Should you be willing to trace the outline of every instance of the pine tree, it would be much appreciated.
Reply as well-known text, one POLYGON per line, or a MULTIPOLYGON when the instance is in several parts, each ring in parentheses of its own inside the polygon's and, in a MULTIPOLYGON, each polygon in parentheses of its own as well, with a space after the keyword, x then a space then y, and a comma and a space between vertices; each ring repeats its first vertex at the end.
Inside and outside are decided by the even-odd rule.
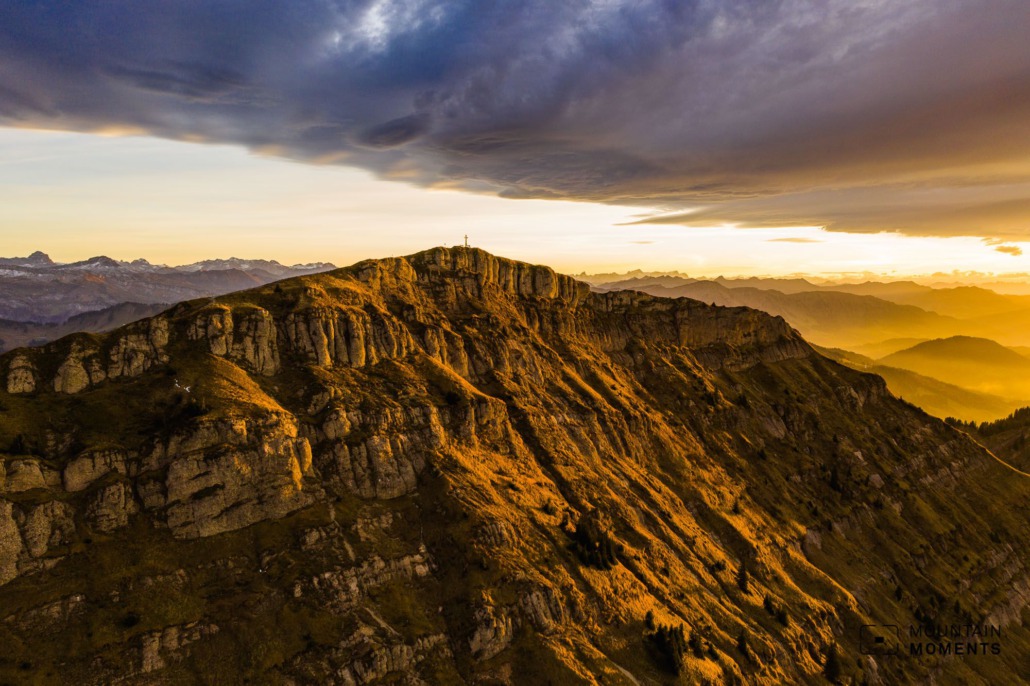
POLYGON ((742 630, 737 639, 736 647, 742 654, 747 655, 749 651, 748 638, 746 632, 742 630))
POLYGON ((618 563, 619 545, 612 536, 610 531, 603 528, 599 513, 595 510, 591 510, 583 515, 576 524, 574 536, 576 543, 576 548, 582 560, 586 563, 605 570, 610 569, 618 563))
POLYGON ((836 643, 831 644, 831 645, 824 664, 823 675, 832 683, 838 683, 841 676, 842 667, 836 643))
POLYGON ((702 642, 697 633, 691 630, 688 642, 688 646, 696 658, 703 658, 704 652, 702 642))
POLYGON ((660 655, 665 666, 674 674, 678 675, 682 672, 684 656, 687 648, 683 624, 675 627, 659 624, 653 633, 647 636, 660 655))
POLYGON ((746 563, 742 563, 738 571, 736 582, 738 587, 742 592, 747 593, 749 592, 749 573, 747 569, 746 563))

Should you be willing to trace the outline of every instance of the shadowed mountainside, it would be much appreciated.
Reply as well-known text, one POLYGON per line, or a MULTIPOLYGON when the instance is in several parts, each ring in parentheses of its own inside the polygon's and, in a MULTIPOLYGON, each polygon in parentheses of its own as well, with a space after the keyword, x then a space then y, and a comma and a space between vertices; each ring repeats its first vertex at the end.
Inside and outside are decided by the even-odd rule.
POLYGON ((0 641, 0 680, 22 683, 419 683, 822 683, 822 665, 835 645, 846 677, 883 685, 1030 680, 1025 610, 1030 590, 1028 492, 967 436, 888 394, 883 381, 821 357, 784 321, 756 311, 628 292, 600 293, 548 269, 498 258, 477 249, 436 249, 405 258, 378 260, 211 299, 190 302, 103 335, 78 335, 0 356, 0 641), (992 622, 1004 626, 1003 652, 980 659, 861 656, 861 625, 992 622))

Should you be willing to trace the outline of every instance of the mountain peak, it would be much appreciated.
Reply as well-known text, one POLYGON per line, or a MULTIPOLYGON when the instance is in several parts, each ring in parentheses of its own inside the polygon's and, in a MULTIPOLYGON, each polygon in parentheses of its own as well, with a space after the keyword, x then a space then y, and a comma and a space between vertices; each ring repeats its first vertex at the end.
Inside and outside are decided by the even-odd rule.
POLYGON ((448 247, 440 246, 404 257, 361 261, 351 268, 363 280, 377 280, 385 277, 426 279, 430 280, 453 279, 463 280, 470 275, 475 277, 475 283, 479 289, 490 286, 518 295, 562 299, 575 303, 582 301, 590 292, 589 285, 564 274, 559 274, 549 267, 497 256, 480 248, 448 247))
POLYGON ((1020 363, 1024 366, 1030 366, 1030 360, 1010 349, 991 339, 964 335, 952 336, 925 341, 893 354, 898 356, 909 355, 919 355, 941 357, 981 358, 985 360, 990 359, 997 362, 1001 357, 1007 361, 1020 363))
POLYGON ((123 265, 115 260, 109 257, 101 255, 92 257, 86 260, 63 265, 63 268, 70 269, 80 269, 84 270, 93 269, 115 269, 119 268, 123 265))
POLYGON ((0 265, 11 267, 26 267, 39 268, 52 266, 55 264, 49 256, 41 251, 36 251, 26 257, 0 258, 0 265))
POLYGON ((905 369, 979 392, 1007 398, 1013 401, 1030 397, 1030 383, 1026 380, 1030 372, 1030 360, 1017 352, 990 339, 967 336, 954 336, 926 341, 889 355, 880 360, 879 364, 905 369))

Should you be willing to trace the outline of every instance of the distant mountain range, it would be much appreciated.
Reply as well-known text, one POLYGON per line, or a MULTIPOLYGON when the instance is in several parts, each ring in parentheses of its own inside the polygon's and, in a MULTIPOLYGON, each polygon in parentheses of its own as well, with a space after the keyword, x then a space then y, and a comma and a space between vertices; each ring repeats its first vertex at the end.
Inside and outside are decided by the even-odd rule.
MULTIPOLYGON (((287 266, 273 260, 214 259, 181 266, 154 265, 143 259, 126 262, 100 256, 73 263, 57 263, 44 253, 36 252, 26 257, 0 258, 0 319, 7 321, 0 328, 0 338, 11 338, 11 323, 62 324, 79 314, 104 310, 127 303, 146 305, 173 303, 204 296, 213 296, 262 285, 276 280, 331 270, 335 266, 325 262, 287 266)), ((127 323, 119 320, 115 325, 127 323)))
POLYGON ((0 267, 22 272, 55 271, 129 271, 139 273, 184 273, 235 270, 257 273, 261 272, 285 278, 295 275, 313 273, 334 269, 335 265, 325 262, 320 262, 287 266, 273 260, 231 258, 225 259, 211 259, 180 266, 155 265, 142 258, 131 261, 120 261, 104 256, 98 256, 72 263, 58 263, 52 260, 48 254, 37 251, 26 257, 0 258, 0 267))

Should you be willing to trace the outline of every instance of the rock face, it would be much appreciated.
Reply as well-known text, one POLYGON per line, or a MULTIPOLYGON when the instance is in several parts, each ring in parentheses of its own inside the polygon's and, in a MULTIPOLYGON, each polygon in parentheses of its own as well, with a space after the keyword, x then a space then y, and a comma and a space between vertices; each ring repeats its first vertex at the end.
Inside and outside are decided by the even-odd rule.
POLYGON ((31 393, 36 389, 35 370, 31 362, 24 356, 19 355, 14 357, 9 361, 7 373, 7 393, 14 394, 31 393))
POLYGON ((470 249, 435 249, 173 308, 102 336, 76 336, 0 357, 0 625, 0 682, 121 683, 441 683, 667 683, 676 679, 651 625, 682 627, 697 643, 680 660, 680 683, 799 683, 817 680, 830 645, 837 644, 849 680, 887 684, 1030 679, 1027 669, 1028 495, 973 441, 891 396, 880 378, 851 371, 817 355, 783 320, 749 310, 621 292, 597 294, 567 276, 470 249), (859 655, 858 628, 868 624, 966 624, 989 621, 1004 625, 1004 651, 994 660, 895 659, 859 655))
MULTIPOLYGON (((46 351, 60 351, 61 359, 50 383, 54 391, 66 394, 75 394, 110 379, 139 376, 156 365, 169 362, 165 347, 168 341, 168 323, 162 317, 132 323, 110 335, 113 339, 100 348, 87 334, 74 334, 63 340, 69 342, 67 346, 56 344, 47 345, 46 351)), ((27 394, 36 391, 36 371, 31 359, 19 353, 7 366, 7 391, 11 394, 27 394)))

